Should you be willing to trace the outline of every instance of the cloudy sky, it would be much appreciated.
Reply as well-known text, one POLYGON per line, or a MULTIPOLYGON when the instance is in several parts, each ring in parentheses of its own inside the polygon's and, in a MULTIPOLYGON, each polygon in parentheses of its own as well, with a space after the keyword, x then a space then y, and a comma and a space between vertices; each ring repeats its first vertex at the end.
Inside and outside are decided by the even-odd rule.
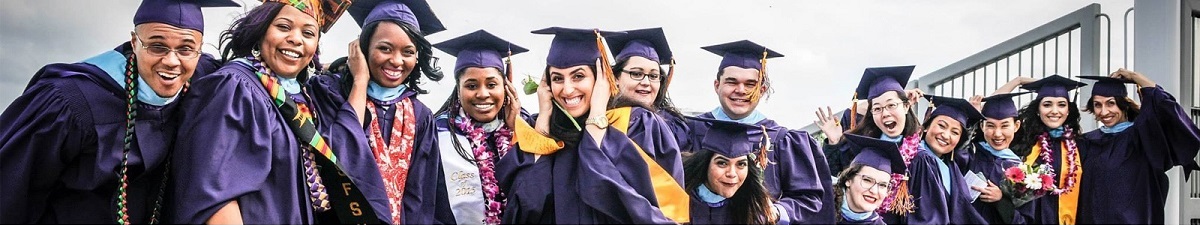
MULTIPOLYGON (((649 1, 643 0, 571 1, 533 1, 437 0, 430 4, 449 30, 427 37, 437 43, 481 28, 533 51, 513 57, 517 74, 540 76, 551 36, 529 34, 531 30, 555 26, 617 30, 664 27, 677 60, 677 77, 670 92, 677 106, 687 111, 708 111, 718 106, 712 84, 720 57, 703 51, 698 47, 745 39, 760 43, 787 56, 768 61, 768 71, 775 85, 775 94, 758 108, 784 126, 799 128, 813 122, 815 108, 826 106, 844 107, 865 67, 901 65, 917 65, 914 79, 1094 2, 1101 3, 1103 11, 1114 18, 1114 58, 1120 60, 1121 16, 1133 4, 1133 0, 1102 0, 910 1, 880 0, 876 1, 748 0, 744 1, 696 0, 649 1)), ((21 92, 34 72, 46 63, 75 62, 112 48, 129 39, 133 14, 139 2, 134 0, 93 1, 56 0, 6 1, 0 12, 0 95, 0 106, 8 106, 21 92)), ((355 38, 360 30, 349 16, 344 16, 321 41, 324 64, 346 55, 346 44, 355 38)), ((217 34, 233 20, 260 3, 250 0, 242 0, 244 8, 206 9, 205 52, 216 53, 217 34)), ((450 92, 453 80, 424 84, 432 93, 419 98, 436 109, 450 92)), ((437 51, 444 68, 453 67, 453 57, 437 51)), ((522 96, 526 108, 535 109, 535 96, 522 96)))

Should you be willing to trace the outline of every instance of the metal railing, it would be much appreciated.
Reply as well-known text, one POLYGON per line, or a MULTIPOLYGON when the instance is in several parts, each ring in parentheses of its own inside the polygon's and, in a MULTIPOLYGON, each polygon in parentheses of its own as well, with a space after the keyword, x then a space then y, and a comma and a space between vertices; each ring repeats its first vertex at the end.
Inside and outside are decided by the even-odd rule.
MULTIPOLYGON (((975 95, 989 96, 993 91, 1017 76, 1041 78, 1056 74, 1064 77, 1073 78, 1079 75, 1096 75, 1100 73, 1102 58, 1107 63, 1104 68, 1111 68, 1111 35, 1105 36, 1101 35, 1101 19, 1106 20, 1111 34, 1111 21, 1106 15, 1101 13, 1101 5, 1093 3, 1029 31, 914 80, 909 82, 909 87, 919 88, 930 94, 961 98, 968 98, 975 95), (1102 47, 1102 37, 1107 38, 1107 47, 1102 47), (1102 57, 1101 53, 1108 54, 1109 57, 1102 57)), ((1019 104, 1031 101, 1034 95, 1024 95, 1014 100, 1019 104)), ((1077 104, 1079 93, 1090 93, 1090 86, 1073 91, 1077 104)), ((1095 123, 1081 123, 1084 130, 1095 129, 1095 123)), ((1085 114, 1081 121, 1092 121, 1089 114, 1085 114)), ((925 106, 919 105, 918 110, 924 110, 925 106)))
MULTIPOLYGON (((1079 75, 1098 75, 1101 64, 1101 51, 1110 54, 1107 48, 1102 48, 1101 41, 1100 17, 1108 18, 1102 13, 1100 5, 1093 3, 996 45, 909 82, 908 87, 921 89, 929 94, 952 97, 967 98, 974 95, 987 95, 1013 78, 1019 76, 1040 78, 1056 74, 1072 78, 1079 75)), ((815 124, 810 124, 801 129, 811 133, 820 140, 823 135, 815 124)), ((1033 99, 1032 95, 1026 95, 1014 100, 1018 102, 1027 102, 1033 99)), ((1075 93, 1090 93, 1090 86, 1075 90, 1075 93)), ((1083 123, 1084 130, 1095 129, 1095 123, 1083 123)), ((1084 114, 1081 121, 1092 121, 1090 114, 1084 114)), ((916 107, 918 111, 923 111, 926 104, 921 104, 916 107)), ((1103 57, 1108 62, 1110 57, 1103 57)), ((1111 47, 1111 39, 1107 45, 1111 47)))

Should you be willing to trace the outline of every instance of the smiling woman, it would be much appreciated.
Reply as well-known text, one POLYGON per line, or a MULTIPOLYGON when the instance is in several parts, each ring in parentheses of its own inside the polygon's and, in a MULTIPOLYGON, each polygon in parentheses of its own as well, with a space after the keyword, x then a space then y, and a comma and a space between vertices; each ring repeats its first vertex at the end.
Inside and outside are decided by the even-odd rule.
POLYGON ((195 80, 181 107, 184 111, 173 163, 174 199, 188 204, 177 204, 171 217, 174 223, 373 223, 385 218, 389 211, 382 194, 380 180, 362 134, 352 109, 330 100, 328 92, 317 90, 304 81, 314 76, 309 68, 320 64, 315 61, 320 33, 328 29, 348 4, 340 1, 266 1, 233 23, 222 35, 226 64, 216 72, 195 80), (346 191, 330 191, 325 187, 351 187, 346 191))

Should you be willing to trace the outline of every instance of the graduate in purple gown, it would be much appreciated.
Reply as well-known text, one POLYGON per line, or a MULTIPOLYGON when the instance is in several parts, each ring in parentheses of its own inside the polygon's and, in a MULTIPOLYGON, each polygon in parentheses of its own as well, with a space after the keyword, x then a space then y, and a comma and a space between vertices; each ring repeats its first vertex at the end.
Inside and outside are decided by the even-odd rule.
POLYGON ((884 220, 891 224, 977 224, 985 222, 970 204, 973 200, 958 164, 953 161, 954 151, 967 144, 965 132, 983 117, 967 100, 939 96, 925 95, 936 108, 929 115, 929 119, 924 122, 922 131, 923 140, 915 148, 900 146, 899 153, 908 161, 907 170, 908 181, 900 182, 899 191, 907 189, 907 193, 898 193, 894 205, 911 203, 914 208, 910 212, 889 213, 884 215, 884 220))
POLYGON ((504 196, 500 190, 496 172, 496 164, 502 156, 514 151, 514 132, 516 121, 522 119, 516 90, 509 80, 512 74, 505 57, 529 51, 493 35, 483 29, 433 45, 439 49, 456 57, 454 72, 456 83, 454 91, 437 114, 437 130, 441 169, 439 171, 437 207, 436 214, 438 222, 446 224, 498 224, 503 210, 504 196))
POLYGON ((431 110, 416 97, 427 92, 419 87, 421 77, 434 81, 442 80, 443 75, 434 58, 432 45, 424 36, 446 30, 426 1, 364 0, 354 2, 347 11, 362 29, 358 39, 350 43, 347 66, 333 71, 331 75, 318 78, 318 82, 340 85, 344 101, 357 113, 363 131, 368 140, 367 150, 373 157, 377 171, 382 177, 383 198, 391 212, 385 222, 397 224, 427 224, 435 222, 436 188, 440 158, 437 149, 436 129, 431 110))
POLYGON ((687 176, 685 186, 691 198, 690 211, 692 224, 775 224, 773 213, 772 199, 764 184, 764 169, 769 162, 764 161, 769 145, 758 144, 770 139, 769 135, 770 131, 765 127, 730 121, 697 118, 709 124, 709 128, 701 145, 701 149, 689 158, 685 164, 687 176))
POLYGON ((1007 182, 1004 173, 1005 169, 1019 165, 1022 161, 1010 148, 1016 132, 1022 124, 1017 119, 1017 109, 1012 98, 1029 92, 996 94, 983 99, 982 114, 984 119, 977 130, 975 153, 971 154, 967 163, 968 171, 982 174, 989 183, 984 187, 970 187, 981 193, 977 200, 972 203, 973 206, 988 224, 1011 224, 1020 222, 1014 220, 1015 206, 1011 196, 1001 192, 996 185, 1007 182))
POLYGON ((1081 140, 1079 126, 1080 114, 1077 106, 1070 98, 1069 91, 1087 85, 1058 75, 1054 75, 1031 82, 1019 81, 1021 88, 1037 92, 1037 97, 1017 113, 1021 124, 1012 145, 1013 150, 1027 165, 1050 164, 1056 176, 1055 188, 1064 189, 1061 195, 1045 195, 1021 206, 1017 207, 1018 217, 1013 220, 1034 224, 1076 224, 1079 183, 1080 175, 1084 171, 1079 165, 1079 155, 1088 150, 1076 142, 1081 140))
POLYGON ((1080 77, 1097 80, 1087 103, 1085 111, 1095 114, 1097 120, 1103 124, 1100 129, 1085 133, 1079 144, 1088 150, 1083 155, 1084 172, 1081 182, 1078 223, 1089 223, 1162 224, 1170 181, 1164 172, 1176 166, 1183 166, 1185 176, 1200 168, 1194 159, 1200 146, 1200 131, 1172 95, 1142 74, 1124 69, 1120 69, 1107 77, 1080 77), (1127 94, 1125 83, 1136 83, 1139 88, 1140 104, 1135 103, 1127 94))
POLYGON ((836 224, 885 224, 877 211, 891 194, 892 188, 895 184, 891 182, 892 176, 903 176, 903 174, 895 174, 895 172, 907 170, 904 160, 900 155, 896 143, 889 141, 851 134, 844 136, 851 147, 846 149, 849 155, 855 156, 846 169, 840 172, 835 188, 836 204, 838 208, 836 224))
MULTIPOLYGON (((649 28, 643 29, 623 31, 627 34, 607 38, 608 47, 615 53, 615 63, 612 68, 618 90, 616 98, 610 107, 615 108, 632 106, 641 107, 653 112, 669 125, 672 134, 677 143, 686 142, 687 138, 687 123, 682 114, 677 110, 668 94, 668 90, 674 69, 674 58, 662 28, 649 28), (662 64, 667 64, 671 72, 662 68, 662 64)), ((682 186, 683 180, 683 169, 678 154, 672 154, 665 152, 652 153, 661 166, 671 172, 682 186)))
POLYGON ((239 5, 231 1, 209 0, 149 0, 142 2, 135 13, 129 42, 78 63, 59 63, 46 65, 33 76, 23 93, 8 106, 0 117, 0 175, 0 223, 89 223, 104 224, 157 223, 163 220, 162 207, 171 203, 164 200, 166 169, 177 127, 178 98, 187 92, 185 87, 191 78, 210 72, 217 62, 209 55, 200 53, 204 29, 201 7, 226 7, 239 5))
MULTIPOLYGON (((833 200, 831 175, 822 152, 807 132, 787 129, 756 110, 758 104, 770 94, 771 84, 766 72, 766 59, 784 56, 779 53, 747 40, 704 47, 702 48, 722 57, 714 83, 714 88, 721 106, 697 117, 764 126, 774 131, 771 135, 771 149, 766 156, 771 163, 765 169, 764 176, 767 188, 774 200, 773 205, 775 214, 780 224, 799 223, 832 223, 835 208, 830 204, 824 204, 833 200)), ((684 145, 688 151, 697 151, 706 136, 709 125, 701 121, 689 121, 689 140, 684 145)))
POLYGON ((319 63, 315 58, 320 33, 327 31, 344 9, 344 4, 328 1, 267 1, 236 21, 223 37, 225 59, 230 60, 218 71, 194 81, 191 92, 181 101, 182 116, 172 166, 174 208, 169 222, 178 223, 332 223, 376 223, 389 213, 385 203, 376 197, 369 201, 366 196, 378 196, 379 176, 373 169, 371 154, 361 151, 366 145, 353 110, 344 105, 331 104, 305 82, 319 63))
MULTIPOLYGON (((867 67, 854 92, 854 105, 840 117, 836 116, 828 106, 825 110, 818 109, 816 113, 818 117, 816 123, 827 137, 822 145, 826 152, 833 155, 828 157, 835 160, 828 161, 829 167, 838 171, 843 170, 854 157, 851 153, 856 151, 846 151, 850 146, 845 146, 841 138, 845 134, 854 134, 899 142, 906 139, 919 140, 920 122, 912 109, 921 93, 919 89, 905 90, 905 86, 915 66, 867 67), (860 110, 865 111, 862 118, 851 120, 849 114, 858 115, 860 110)), ((915 147, 917 142, 911 142, 910 147, 915 147)))
POLYGON ((688 196, 670 173, 659 165, 652 154, 656 152, 679 152, 669 127, 651 112, 642 108, 621 107, 606 111, 608 101, 616 91, 610 84, 615 82, 599 43, 600 37, 618 35, 622 33, 595 30, 552 27, 532 32, 538 34, 555 34, 550 46, 546 71, 539 87, 539 113, 536 120, 536 128, 518 121, 517 136, 519 151, 513 151, 503 157, 497 167, 497 175, 507 198, 502 223, 555 223, 578 224, 611 223, 659 224, 687 223, 688 196))

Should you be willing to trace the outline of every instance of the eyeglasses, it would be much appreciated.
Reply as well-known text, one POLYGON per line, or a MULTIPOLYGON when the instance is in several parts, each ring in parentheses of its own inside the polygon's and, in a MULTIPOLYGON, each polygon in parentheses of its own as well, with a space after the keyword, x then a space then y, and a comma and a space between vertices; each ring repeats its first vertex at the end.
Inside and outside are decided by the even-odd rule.
POLYGON ((631 79, 638 81, 641 81, 646 78, 649 77, 650 81, 653 82, 658 82, 661 80, 662 76, 659 74, 645 73, 638 71, 621 71, 628 74, 629 74, 631 79))
POLYGON ((873 190, 880 192, 885 192, 889 191, 891 186, 889 181, 879 182, 872 178, 868 177, 864 175, 859 175, 859 186, 869 191, 873 190))
POLYGON ((870 111, 874 114, 880 114, 885 111, 895 111, 896 109, 900 107, 900 103, 894 102, 883 105, 883 106, 879 107, 873 107, 870 111))
POLYGON ((177 49, 172 49, 168 47, 160 45, 156 45, 150 46, 146 45, 144 41, 135 35, 136 38, 141 45, 142 49, 146 50, 154 56, 161 57, 165 56, 169 53, 173 52, 181 59, 191 59, 196 57, 199 55, 196 50, 190 47, 185 47, 177 49))

